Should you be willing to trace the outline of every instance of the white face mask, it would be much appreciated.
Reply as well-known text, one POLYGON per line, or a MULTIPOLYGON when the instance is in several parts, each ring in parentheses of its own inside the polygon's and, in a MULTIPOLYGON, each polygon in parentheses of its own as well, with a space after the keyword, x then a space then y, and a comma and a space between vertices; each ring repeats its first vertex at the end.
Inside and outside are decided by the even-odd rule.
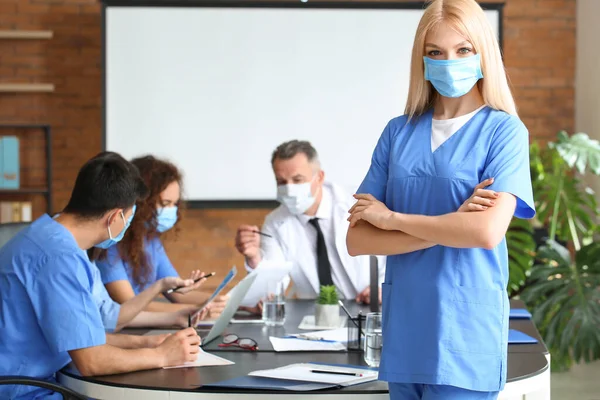
POLYGON ((281 203, 285 205, 292 214, 297 215, 303 214, 305 212, 314 204, 315 198, 311 192, 311 186, 312 180, 309 182, 298 184, 293 184, 281 185, 277 187, 277 200, 281 203))

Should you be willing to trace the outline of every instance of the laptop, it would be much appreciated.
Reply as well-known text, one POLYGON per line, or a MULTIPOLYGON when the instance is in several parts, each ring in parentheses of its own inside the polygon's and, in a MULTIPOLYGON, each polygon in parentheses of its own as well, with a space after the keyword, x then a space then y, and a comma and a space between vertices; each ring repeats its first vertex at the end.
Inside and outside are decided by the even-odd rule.
POLYGON ((202 340, 202 347, 220 336, 224 331, 237 311, 242 301, 256 278, 257 274, 249 274, 232 289, 229 293, 230 297, 223 311, 209 330, 196 329, 202 340))

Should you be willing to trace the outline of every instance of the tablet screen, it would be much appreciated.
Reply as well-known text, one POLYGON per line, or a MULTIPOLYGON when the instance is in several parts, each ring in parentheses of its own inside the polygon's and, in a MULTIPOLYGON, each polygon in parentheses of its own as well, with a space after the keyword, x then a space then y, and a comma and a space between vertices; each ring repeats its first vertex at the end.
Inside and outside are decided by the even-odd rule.
POLYGON ((190 316, 190 321, 192 322, 192 326, 197 326, 199 317, 202 310, 215 299, 227 284, 236 276, 237 270, 235 265, 228 273, 223 280, 204 304, 201 308, 190 316))

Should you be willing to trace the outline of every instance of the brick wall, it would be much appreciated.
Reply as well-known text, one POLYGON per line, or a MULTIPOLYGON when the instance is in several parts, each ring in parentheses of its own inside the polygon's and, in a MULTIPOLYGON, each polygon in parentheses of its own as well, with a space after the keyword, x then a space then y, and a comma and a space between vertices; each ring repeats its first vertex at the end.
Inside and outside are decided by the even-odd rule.
MULTIPOLYGON (((0 0, 0 29, 41 29, 55 31, 52 40, 0 40, 0 82, 47 82, 56 84, 56 92, 45 94, 0 94, 0 122, 34 122, 51 124, 54 132, 53 147, 55 211, 60 210, 68 199, 72 183, 81 164, 101 149, 101 34, 100 4, 94 0, 0 0)), ((574 130, 575 25, 576 0, 506 0, 504 19, 504 43, 505 61, 514 89, 521 116, 534 138, 553 139, 559 129, 574 130)), ((183 223, 184 235, 167 243, 167 249, 174 263, 183 275, 193 268, 212 270, 224 269, 234 264, 242 265, 243 261, 232 246, 236 227, 241 223, 260 224, 268 210, 189 210, 183 223)), ((32 133, 30 142, 24 142, 33 152, 22 155, 28 184, 37 184, 44 180, 42 142, 32 133)), ((34 211, 37 216, 44 210, 43 199, 36 199, 34 211)), ((206 286, 217 284, 215 280, 206 286)))

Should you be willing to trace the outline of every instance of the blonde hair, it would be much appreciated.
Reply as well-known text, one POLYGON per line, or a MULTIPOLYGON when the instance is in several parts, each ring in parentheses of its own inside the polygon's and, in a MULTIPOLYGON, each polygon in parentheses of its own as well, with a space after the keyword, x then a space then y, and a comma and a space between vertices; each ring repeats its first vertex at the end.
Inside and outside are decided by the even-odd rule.
POLYGON ((424 79, 424 64, 423 59, 427 34, 443 21, 449 24, 459 33, 467 38, 474 47, 475 52, 480 55, 482 72, 484 78, 479 80, 477 84, 486 105, 490 107, 516 116, 517 112, 514 100, 509 87, 497 38, 483 10, 475 0, 433 0, 426 9, 419 23, 415 37, 412 54, 409 89, 405 112, 410 118, 421 115, 432 106, 438 94, 429 81, 424 79))

